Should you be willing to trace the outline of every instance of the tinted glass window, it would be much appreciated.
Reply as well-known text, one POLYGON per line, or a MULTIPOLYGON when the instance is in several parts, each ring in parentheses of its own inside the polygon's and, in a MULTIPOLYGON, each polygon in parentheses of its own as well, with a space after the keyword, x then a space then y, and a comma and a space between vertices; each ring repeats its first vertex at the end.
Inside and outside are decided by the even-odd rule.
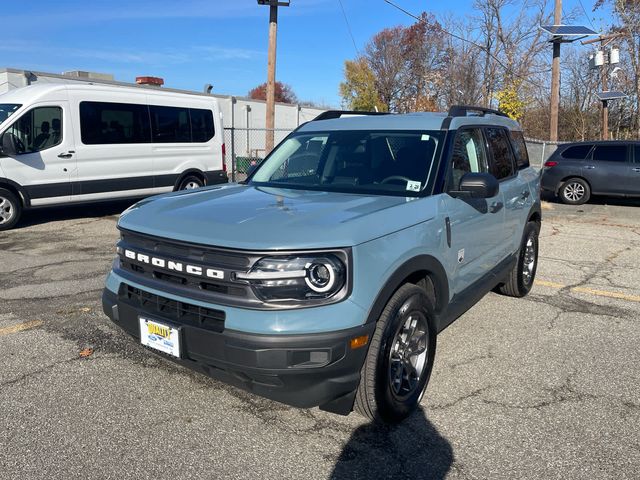
POLYGON ((189 109, 191 121, 192 137, 192 142, 206 142, 214 136, 214 129, 213 114, 211 110, 195 109, 189 109))
POLYGON ((594 160, 602 161, 617 162, 627 162, 627 149, 626 145, 596 145, 593 156, 594 160))
POLYGON ((458 190, 461 178, 467 173, 472 173, 487 172, 487 163, 482 132, 480 129, 466 129, 458 131, 455 138, 452 157, 452 164, 450 180, 450 190, 458 190))
POLYGON ((295 133, 282 142, 260 166, 251 179, 251 184, 288 188, 382 195, 417 196, 432 180, 435 160, 438 156, 442 135, 440 131, 417 132, 347 131, 342 130, 329 132, 295 133))
POLYGON ((18 154, 38 152, 52 147, 62 142, 62 109, 58 107, 38 107, 27 112, 11 125, 7 131, 15 136, 17 140, 18 154))
POLYGON ((635 145, 634 147, 635 153, 634 151, 635 157, 635 163, 636 163, 640 164, 640 145, 635 145))
POLYGON ((568 148, 561 153, 561 157, 568 159, 576 159, 581 160, 585 159, 587 155, 590 151, 593 146, 589 144, 585 144, 587 145, 583 145, 573 146, 568 148))
POLYGON ((166 143, 191 142, 191 127, 190 122, 189 109, 177 107, 149 106, 150 111, 153 137, 153 143, 166 143))
POLYGON ((529 167, 529 159, 525 141, 522 132, 518 131, 511 131, 510 134, 511 142, 516 159, 516 163, 518 170, 523 169, 529 167))
POLYGON ((486 129, 488 144, 492 154, 492 160, 489 166, 490 173, 494 175, 498 179, 506 178, 514 174, 514 159, 505 129, 491 128, 486 129))
POLYGON ((151 139, 147 106, 143 105, 99 102, 80 102, 80 124, 82 143, 89 145, 98 144, 116 144, 149 143, 151 139))

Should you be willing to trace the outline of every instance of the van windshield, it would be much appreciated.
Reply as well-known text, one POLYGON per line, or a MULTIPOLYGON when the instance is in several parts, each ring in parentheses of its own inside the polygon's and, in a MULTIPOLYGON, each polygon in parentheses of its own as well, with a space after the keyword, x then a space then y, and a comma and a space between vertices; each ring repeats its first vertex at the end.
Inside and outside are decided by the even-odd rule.
POLYGON ((21 107, 21 104, 4 104, 0 103, 0 124, 1 124, 10 116, 21 107))
POLYGON ((250 185, 352 193, 403 196, 417 196, 433 182, 436 160, 442 147, 442 133, 438 131, 332 131, 330 132, 294 133, 276 148, 249 180, 250 185))

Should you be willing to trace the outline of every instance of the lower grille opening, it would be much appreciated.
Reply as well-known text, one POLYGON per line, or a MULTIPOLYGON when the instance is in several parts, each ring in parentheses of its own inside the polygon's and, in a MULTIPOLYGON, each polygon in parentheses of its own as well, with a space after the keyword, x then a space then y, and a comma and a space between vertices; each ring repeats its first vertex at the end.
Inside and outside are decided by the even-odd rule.
POLYGON ((182 323, 186 323, 212 331, 219 332, 223 332, 226 315, 224 311, 202 307, 156 295, 126 284, 122 284, 119 291, 119 296, 121 300, 140 309, 152 315, 157 314, 162 317, 182 323))

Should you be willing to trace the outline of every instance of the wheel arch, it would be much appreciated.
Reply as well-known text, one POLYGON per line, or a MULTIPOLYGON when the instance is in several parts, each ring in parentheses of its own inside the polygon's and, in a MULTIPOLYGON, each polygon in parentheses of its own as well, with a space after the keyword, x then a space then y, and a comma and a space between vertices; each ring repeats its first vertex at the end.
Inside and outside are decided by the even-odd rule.
POLYGON ((4 188, 10 191, 18 197, 22 204, 22 208, 29 208, 31 205, 30 198, 26 190, 17 183, 9 179, 0 177, 0 188, 4 188))
POLYGON ((419 255, 408 260, 401 264, 387 280, 379 292, 369 311, 367 318, 367 323, 376 322, 380 316, 385 306, 397 290, 403 285, 409 283, 417 285, 425 289, 427 296, 434 302, 434 312, 437 316, 446 309, 449 301, 449 291, 448 280, 445 269, 435 257, 428 255, 419 255))
POLYGON ((196 168, 190 168, 181 173, 178 177, 174 185, 174 191, 178 190, 180 185, 187 176, 193 175, 198 177, 203 183, 203 185, 207 185, 207 177, 205 173, 201 170, 196 168))

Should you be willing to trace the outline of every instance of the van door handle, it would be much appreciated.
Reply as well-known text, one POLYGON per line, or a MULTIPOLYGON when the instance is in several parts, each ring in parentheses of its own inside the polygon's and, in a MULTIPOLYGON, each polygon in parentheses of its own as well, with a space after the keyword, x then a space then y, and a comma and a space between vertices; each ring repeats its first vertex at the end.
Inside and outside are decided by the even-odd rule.
POLYGON ((595 166, 591 165, 587 165, 583 168, 588 169, 595 169, 595 166))
POLYGON ((65 153, 61 153, 57 156, 60 158, 65 158, 63 159, 71 158, 75 152, 74 151, 70 151, 65 153))
POLYGON ((526 191, 523 191, 521 195, 523 199, 527 199, 530 195, 530 191, 528 190, 524 190, 526 191))

